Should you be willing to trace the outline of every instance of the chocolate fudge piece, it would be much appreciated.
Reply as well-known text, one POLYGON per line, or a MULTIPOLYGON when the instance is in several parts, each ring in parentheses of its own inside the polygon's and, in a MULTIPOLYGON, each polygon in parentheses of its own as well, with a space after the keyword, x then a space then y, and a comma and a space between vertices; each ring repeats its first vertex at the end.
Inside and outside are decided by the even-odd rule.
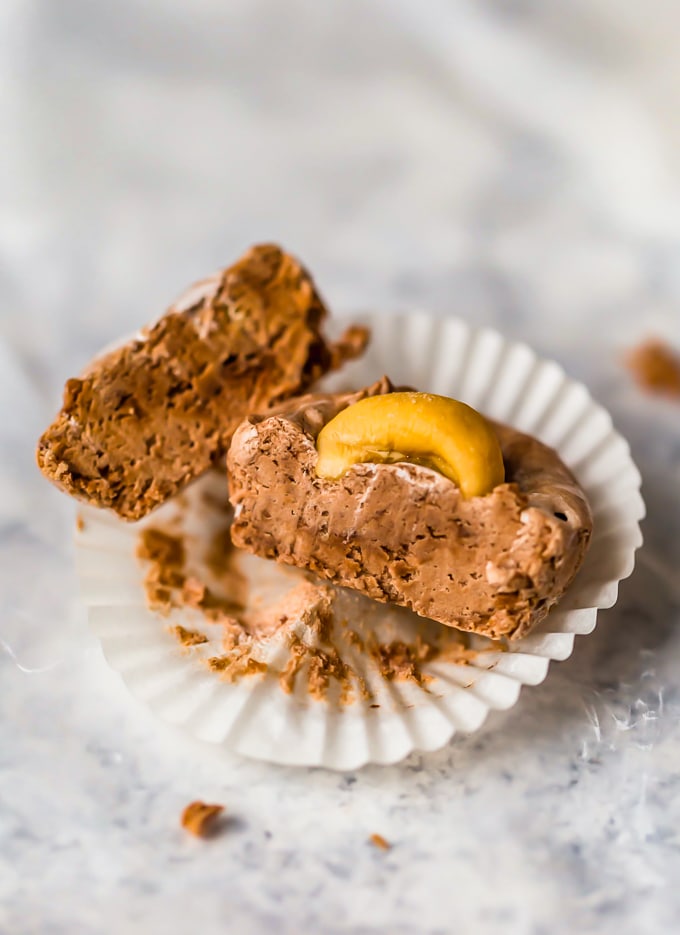
POLYGON ((336 344, 329 343, 320 331, 327 312, 308 273, 295 259, 274 245, 259 245, 248 251, 236 264, 193 286, 160 320, 131 341, 95 360, 79 378, 67 381, 61 412, 39 441, 37 462, 46 476, 65 491, 101 507, 111 508, 128 521, 140 519, 214 464, 222 461, 235 428, 247 414, 259 412, 305 389, 326 372, 361 353, 367 341, 367 330, 352 326, 336 344))
POLYGON ((486 495, 464 499, 455 483, 430 468, 410 463, 355 465, 337 481, 317 478, 315 439, 322 427, 343 408, 368 396, 392 391, 386 378, 354 395, 311 395, 268 417, 250 417, 236 430, 228 456, 229 489, 236 513, 231 532, 234 544, 255 554, 309 570, 334 583, 359 590, 373 599, 402 605, 443 624, 493 637, 520 638, 543 618, 568 587, 584 557, 592 529, 591 513, 583 491, 554 451, 533 438, 493 422, 504 457, 506 480, 486 495))

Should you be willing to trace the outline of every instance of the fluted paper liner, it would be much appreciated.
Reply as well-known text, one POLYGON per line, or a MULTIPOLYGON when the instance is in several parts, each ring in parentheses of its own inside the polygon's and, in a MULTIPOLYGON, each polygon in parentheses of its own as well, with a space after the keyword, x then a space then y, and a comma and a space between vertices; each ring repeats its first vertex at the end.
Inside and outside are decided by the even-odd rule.
MULTIPOLYGON (((638 523, 644 514, 639 475, 624 439, 613 428, 611 418, 584 386, 568 378, 556 363, 539 359, 527 345, 509 342, 494 330, 473 328, 463 321, 415 314, 397 317, 363 316, 374 334, 367 356, 325 381, 329 389, 357 388, 387 373, 395 383, 461 399, 490 417, 533 435, 555 448, 586 490, 594 516, 593 539, 582 568, 561 602, 531 634, 501 651, 482 638, 464 639, 468 650, 457 654, 455 630, 448 638, 452 649, 421 663, 422 680, 387 678, 364 644, 372 639, 413 643, 419 633, 428 639, 445 629, 413 614, 343 591, 335 598, 332 644, 353 674, 343 700, 333 681, 324 697, 312 697, 302 676, 289 694, 281 688, 281 671, 290 658, 290 636, 313 642, 304 619, 292 619, 273 638, 263 641, 254 656, 269 668, 230 682, 208 667, 206 659, 222 653, 222 626, 205 620, 198 611, 181 607, 165 617, 148 609, 143 581, 146 571, 135 554, 143 527, 184 522, 190 536, 204 537, 215 518, 206 504, 206 492, 223 496, 227 478, 216 473, 197 482, 180 503, 169 503, 141 523, 128 524, 103 511, 81 507, 77 546, 79 574, 90 623, 101 642, 106 658, 134 694, 148 704, 158 716, 203 739, 248 756, 279 763, 352 770, 366 763, 395 763, 413 752, 441 749, 455 733, 477 731, 491 709, 510 709, 523 685, 536 685, 545 678, 551 660, 564 660, 571 654, 575 635, 592 632, 598 611, 615 603, 619 581, 632 573, 635 551, 642 541, 638 523), (182 646, 171 629, 178 624, 205 634, 208 642, 192 647, 182 646), (351 629, 360 639, 346 637, 351 629)), ((263 606, 300 584, 303 573, 240 553, 234 561, 249 583, 249 598, 263 606)))

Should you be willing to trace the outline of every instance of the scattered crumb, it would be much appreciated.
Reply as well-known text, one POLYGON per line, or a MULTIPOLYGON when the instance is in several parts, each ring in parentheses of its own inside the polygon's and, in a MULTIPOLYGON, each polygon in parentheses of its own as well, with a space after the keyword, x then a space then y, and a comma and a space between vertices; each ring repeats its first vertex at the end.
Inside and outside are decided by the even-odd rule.
POLYGON ((364 701, 372 701, 373 697, 374 697, 373 693, 369 688, 367 684, 365 679, 361 676, 356 674, 358 685, 360 698, 364 701))
POLYGON ((214 830, 217 817, 224 811, 224 806, 216 804, 206 804, 200 801, 194 801, 187 806, 183 811, 181 818, 181 822, 182 826, 191 833, 198 837, 207 837, 214 830))
POLYGON ((174 589, 181 589, 184 585, 186 578, 184 571, 186 555, 182 536, 172 535, 157 528, 148 527, 141 533, 137 549, 137 557, 150 563, 144 582, 149 607, 167 616, 174 607, 179 606, 174 594, 174 589))
POLYGON ((290 637, 288 661, 279 675, 279 683, 282 690, 288 694, 293 693, 300 678, 304 682, 305 688, 309 695, 318 700, 327 699, 332 683, 339 686, 339 700, 341 704, 347 704, 355 697, 356 691, 363 700, 370 700, 372 696, 363 677, 344 661, 331 638, 332 616, 328 618, 322 613, 312 621, 308 620, 320 645, 310 645, 295 634, 290 637))
POLYGON ((392 845, 380 834, 375 833, 370 836, 369 841, 373 846, 382 850, 386 851, 390 849, 392 845))
MULTIPOLYGON (((343 642, 360 655, 371 658, 385 681, 410 681, 425 689, 434 677, 423 672, 423 664, 438 660, 464 665, 481 650, 472 650, 467 635, 448 629, 426 639, 420 636, 410 641, 397 640, 381 642, 369 632, 359 632, 337 617, 336 590, 309 577, 299 579, 283 597, 262 607, 248 592, 250 584, 235 560, 240 553, 231 542, 228 524, 216 529, 207 523, 204 537, 185 531, 185 515, 192 507, 186 503, 176 525, 148 526, 140 533, 136 555, 147 563, 144 582, 148 606, 165 617, 179 608, 201 613, 204 619, 219 626, 218 649, 202 662, 226 682, 268 673, 270 667, 258 657, 269 639, 284 632, 288 655, 272 672, 284 693, 291 694, 299 687, 312 698, 347 704, 355 700, 374 702, 375 698, 359 668, 343 652, 343 642)), ((211 638, 198 630, 176 625, 168 629, 184 648, 211 643, 211 638)), ((223 500, 204 498, 216 515, 223 509, 226 523, 232 518, 223 500)))
POLYGON ((148 527, 141 532, 137 553, 139 558, 158 563, 166 567, 170 572, 183 568, 186 556, 182 536, 172 535, 156 527, 148 527))
POLYGON ((264 674, 269 670, 267 664, 248 655, 249 646, 244 651, 228 655, 208 658, 207 663, 212 671, 219 673, 225 681, 234 682, 243 677, 264 674))
POLYGON ((206 586, 195 577, 189 577, 184 582, 182 587, 181 596, 182 602, 190 607, 196 607, 200 606, 205 597, 206 590, 206 586))
POLYGON ((429 661, 437 655, 437 648, 433 644, 423 641, 419 636, 414 644, 410 644, 397 640, 387 644, 381 644, 374 641, 367 646, 370 653, 377 663, 381 674, 387 681, 398 680, 411 680, 422 686, 433 679, 422 672, 422 663, 429 661))
POLYGON ((180 625, 178 625, 173 628, 173 632, 183 646, 193 646, 203 644, 208 642, 208 638, 200 632, 188 629, 180 625))
POLYGON ((347 700, 352 690, 351 671, 348 665, 343 661, 335 648, 331 647, 327 650, 315 649, 310 651, 308 683, 308 689, 311 696, 321 700, 327 697, 331 679, 340 683, 341 689, 341 701, 347 700))
MULTIPOLYGON (((242 575, 229 567, 228 555, 219 569, 222 575, 232 574, 234 578, 229 580, 229 593, 235 588, 240 592, 237 599, 225 599, 189 570, 185 537, 181 531, 175 534, 157 527, 147 527, 140 535, 137 550, 137 557, 149 563, 144 583, 148 607, 166 616, 175 608, 187 607, 201 610, 209 621, 221 623, 233 623, 234 615, 242 606, 241 599, 245 597, 242 586, 247 584, 242 575)), ((206 565, 207 572, 211 569, 215 576, 215 567, 206 565)), ((229 545, 230 554, 235 550, 229 545)))
POLYGON ((290 694, 294 691, 296 676, 306 661, 307 648, 296 636, 291 640, 290 651, 290 655, 287 663, 280 675, 279 682, 281 688, 286 694, 290 694))
POLYGON ((446 639, 438 645, 432 659, 437 661, 459 665, 468 665, 485 653, 499 652, 504 653, 508 651, 507 640, 486 640, 483 647, 473 648, 470 644, 469 635, 453 631, 453 639, 446 639))
POLYGON ((680 357, 669 345, 658 339, 649 339, 630 351, 624 360, 639 386, 650 392, 680 399, 680 357))
POLYGON ((359 634, 355 630, 351 629, 347 629, 345 633, 345 637, 349 645, 356 647, 361 653, 364 649, 364 642, 359 634))
POLYGON ((77 514, 76 519, 76 527, 78 532, 84 531, 85 527, 85 522, 81 514, 77 514))

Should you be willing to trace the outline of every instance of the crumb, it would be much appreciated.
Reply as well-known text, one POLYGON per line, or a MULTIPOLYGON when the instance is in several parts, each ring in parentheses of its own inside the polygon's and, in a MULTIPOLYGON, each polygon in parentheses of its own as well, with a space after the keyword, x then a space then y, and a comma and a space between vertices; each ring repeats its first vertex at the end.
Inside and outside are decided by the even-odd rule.
POLYGON ((341 683, 341 701, 348 701, 351 694, 352 688, 349 667, 344 663, 335 649, 323 650, 316 648, 309 650, 309 667, 307 688, 310 695, 318 700, 326 699, 331 679, 341 683))
MULTIPOLYGON (((345 637, 348 644, 357 648, 362 653, 364 649, 364 642, 359 634, 354 629, 347 629, 345 633, 345 637)), ((342 627, 346 624, 343 622, 342 627)))
POLYGON ((372 701, 374 697, 373 692, 369 688, 365 680, 362 676, 355 672, 355 677, 356 675, 358 685, 360 698, 365 701, 372 701))
POLYGON ((665 395, 676 398, 680 398, 680 357, 669 345, 658 339, 649 339, 630 351, 625 359, 625 363, 640 387, 650 392, 665 395))
POLYGON ((303 643, 296 637, 291 640, 290 651, 290 655, 287 663, 280 675, 279 680, 280 687, 286 694, 290 694, 294 691, 296 676, 306 661, 307 649, 303 643))
POLYGON ((172 569, 183 568, 186 559, 184 544, 181 537, 171 535, 158 528, 148 526, 141 534, 137 552, 139 558, 158 563, 165 568, 172 569))
POLYGON ((246 647, 242 652, 218 657, 212 657, 207 660, 208 667, 214 672, 219 673, 225 681, 234 682, 243 677, 264 674, 269 670, 267 664, 248 655, 250 648, 246 647))
POLYGON ((76 527, 78 532, 83 532, 85 528, 85 522, 81 514, 77 514, 76 519, 76 527))
POLYGON ((206 591, 206 586, 195 577, 188 577, 184 582, 182 587, 181 596, 182 603, 195 608, 200 606, 205 597, 206 591))
POLYGON ((434 658, 437 654, 436 647, 418 637, 414 645, 408 644, 398 639, 387 644, 381 644, 374 641, 369 645, 369 651, 376 662, 383 678, 388 681, 399 680, 406 680, 413 681, 422 687, 433 678, 423 673, 420 665, 434 658))
POLYGON ((203 644, 208 642, 208 638, 200 632, 188 629, 180 625, 178 625, 173 628, 173 632, 183 646, 193 646, 203 644))
POLYGON ((194 801, 187 806, 183 811, 181 818, 181 822, 182 826, 191 833, 198 837, 207 837, 215 827, 215 821, 220 814, 224 811, 224 806, 216 804, 206 804, 200 801, 194 801))
MULTIPOLYGON (((434 638, 379 643, 373 635, 363 635, 335 617, 335 590, 312 579, 299 580, 284 596, 261 608, 248 594, 248 581, 232 560, 239 552, 229 541, 228 530, 206 531, 205 538, 196 540, 182 528, 169 530, 167 523, 164 527, 146 526, 138 541, 137 556, 148 562, 144 582, 149 608, 166 617, 175 610, 189 609, 200 613, 206 620, 221 627, 222 638, 219 651, 201 661, 222 680, 234 683, 243 677, 262 676, 270 672, 269 666, 258 658, 258 649, 284 627, 292 631, 287 634, 288 658, 271 670, 284 693, 292 694, 298 686, 315 701, 332 700, 344 706, 356 700, 371 704, 376 699, 360 670, 340 652, 333 635, 339 630, 356 653, 369 657, 386 681, 413 681, 425 690, 433 678, 421 669, 435 659, 464 665, 478 654, 469 647, 469 639, 454 631, 434 638), (301 632, 293 632, 290 625, 300 623, 301 632), (241 594, 247 604, 239 605, 241 594)), ((184 648, 208 644, 210 639, 199 630, 171 624, 169 629, 184 648)))
POLYGON ((148 607, 166 616, 174 609, 185 607, 201 610, 206 618, 214 622, 232 621, 235 612, 243 608, 239 597, 233 600, 220 597, 204 582, 188 571, 186 538, 180 530, 176 535, 156 527, 148 527, 141 533, 137 549, 137 557, 149 563, 144 583, 148 607))
MULTIPOLYGON (((348 704, 354 697, 356 681, 361 696, 367 699, 371 696, 364 679, 343 660, 331 637, 333 618, 328 594, 320 594, 318 603, 302 611, 301 618, 310 628, 314 636, 314 645, 308 643, 295 634, 291 635, 289 642, 289 658, 279 676, 280 687, 287 694, 293 693, 300 676, 309 695, 316 700, 326 700, 332 682, 340 686, 339 700, 341 704, 348 704)), ((302 588, 310 588, 306 583, 302 588)))
POLYGON ((379 849, 386 851, 390 849, 392 845, 380 834, 375 833, 370 836, 369 841, 372 845, 379 849))
POLYGON ((333 623, 332 605, 334 598, 333 592, 328 586, 305 581, 301 581, 279 600, 272 605, 264 608, 250 622, 250 630, 260 636, 271 634, 290 621, 299 620, 303 626, 309 627, 321 642, 325 642, 333 623))
POLYGON ((172 535, 158 528, 150 527, 142 531, 137 548, 137 557, 150 563, 144 582, 148 607, 166 616, 178 605, 173 591, 183 588, 186 578, 184 567, 186 559, 184 543, 181 536, 172 535))
POLYGON ((499 640, 488 640, 488 644, 480 648, 474 648, 470 645, 469 634, 464 634, 453 631, 451 635, 447 633, 445 638, 441 641, 431 659, 442 662, 465 666, 469 665, 475 661, 481 654, 491 652, 508 652, 507 644, 499 640))

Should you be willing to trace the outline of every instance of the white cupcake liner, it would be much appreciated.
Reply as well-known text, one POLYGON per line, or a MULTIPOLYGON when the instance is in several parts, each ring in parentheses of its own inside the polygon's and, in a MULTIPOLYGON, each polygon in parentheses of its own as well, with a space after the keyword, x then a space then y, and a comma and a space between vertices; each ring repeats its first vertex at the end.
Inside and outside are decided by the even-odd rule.
MULTIPOLYGON (((439 319, 420 313, 396 317, 362 316, 374 334, 367 356, 325 381, 330 389, 364 386, 385 373, 396 383, 461 399, 493 418, 534 435, 556 449, 587 491, 594 517, 594 535, 583 566, 564 598, 535 631, 503 652, 482 651, 465 665, 435 659, 421 667, 430 680, 424 688, 412 682, 382 680, 378 669, 335 631, 341 657, 349 656, 370 685, 373 698, 337 705, 331 689, 327 700, 315 700, 299 685, 292 694, 284 694, 275 676, 246 676, 232 685, 208 669, 202 658, 217 651, 219 627, 202 624, 195 610, 174 611, 171 620, 147 610, 143 582, 145 570, 134 555, 143 525, 162 525, 177 507, 170 503, 140 524, 128 524, 101 510, 81 509, 84 525, 77 535, 78 569, 90 623, 101 642, 106 658, 132 692, 164 720, 184 728, 188 733, 244 755, 281 764, 353 769, 369 763, 395 763, 412 752, 438 750, 458 732, 477 731, 490 710, 511 708, 523 685, 537 685, 545 678, 551 660, 564 660, 571 654, 575 635, 593 631, 598 610, 616 602, 619 581, 632 573, 635 552, 642 540, 638 522, 644 515, 639 475, 624 439, 614 430, 609 414, 592 400, 586 387, 568 378, 556 363, 539 359, 527 345, 510 342, 491 329, 476 329, 459 319, 439 319), (167 624, 177 623, 206 632, 212 643, 190 649, 181 646, 167 624)), ((370 618, 369 625, 407 639, 419 628, 439 626, 355 595, 346 599, 364 601, 356 617, 370 618)), ((256 588, 289 588, 295 583, 290 571, 248 555, 241 558, 242 568, 256 588)), ((286 659, 286 645, 276 639, 262 651, 274 669, 286 659)), ((198 504, 202 484, 226 483, 212 476, 198 482, 189 493, 198 504)), ((201 527, 211 519, 197 507, 187 521, 201 527)))

